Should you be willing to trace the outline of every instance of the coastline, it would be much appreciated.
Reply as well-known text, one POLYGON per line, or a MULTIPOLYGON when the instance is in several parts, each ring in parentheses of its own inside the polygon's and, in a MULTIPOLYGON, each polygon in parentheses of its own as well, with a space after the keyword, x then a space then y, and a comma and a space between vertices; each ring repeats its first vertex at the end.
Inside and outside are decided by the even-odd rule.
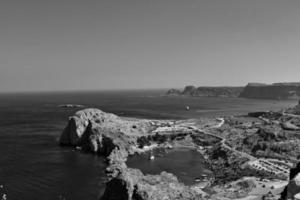
MULTIPOLYGON (((61 145, 82 146, 83 150, 89 151, 106 156, 108 165, 106 172, 109 178, 106 189, 100 200, 121 199, 159 199, 162 195, 170 199, 178 198, 181 199, 210 199, 215 197, 202 189, 208 187, 218 188, 218 186, 229 183, 233 181, 239 181, 240 178, 255 174, 259 177, 264 177, 266 173, 261 173, 251 166, 250 161, 258 159, 228 145, 224 136, 218 136, 217 132, 221 129, 227 130, 226 126, 232 123, 233 117, 218 118, 179 120, 150 120, 122 117, 118 117, 112 114, 108 114, 96 109, 88 109, 78 112, 75 116, 71 117, 67 127, 61 137, 61 145), (158 148, 170 148, 174 149, 179 148, 187 148, 197 150, 205 159, 215 177, 211 179, 203 186, 204 182, 190 186, 187 186, 178 181, 177 177, 170 173, 162 172, 158 175, 144 175, 140 170, 127 167, 126 163, 128 156, 135 154, 140 154, 158 148), (226 168, 230 173, 236 170, 235 167, 238 167, 238 173, 230 179, 224 182, 221 177, 217 178, 219 164, 215 162, 212 156, 217 152, 221 152, 224 151, 235 164, 226 168), (64 138, 71 138, 75 137, 72 143, 64 141, 64 138), (115 191, 119 187, 123 188, 118 197, 115 191), (164 184, 164 188, 161 188, 161 184, 164 184), (184 194, 184 198, 180 197, 184 194)), ((249 126, 246 121, 244 126, 253 131, 257 130, 258 123, 262 125, 266 122, 258 118, 249 126)), ((235 199, 248 195, 253 188, 248 188, 243 194, 237 195, 235 199)), ((277 179, 286 177, 288 174, 282 177, 280 174, 272 176, 267 175, 274 178, 274 185, 277 179)), ((262 184, 259 180, 255 180, 256 185, 262 184)), ((233 191, 226 191, 224 197, 233 191)), ((262 191, 259 195, 265 195, 262 191)), ((246 180, 240 180, 242 183, 246 180)))
MULTIPOLYGON (((96 155, 90 154, 75 148, 61 148, 57 145, 57 141, 61 132, 64 128, 68 117, 73 115, 79 108, 61 108, 57 105, 72 103, 101 108, 106 112, 115 113, 122 116, 128 116, 133 119, 158 119, 158 121, 164 121, 164 119, 176 119, 173 121, 184 121, 188 123, 194 118, 200 121, 205 121, 197 123, 202 124, 206 121, 214 121, 212 116, 231 116, 231 113, 225 112, 220 115, 216 112, 209 116, 201 113, 196 113, 195 110, 200 109, 212 109, 227 108, 231 109, 233 104, 233 106, 247 109, 243 113, 253 110, 268 110, 273 101, 264 101, 216 98, 180 98, 175 97, 167 98, 163 97, 151 98, 143 98, 136 94, 132 97, 127 97, 113 95, 113 99, 103 96, 102 93, 89 95, 78 93, 71 96, 49 95, 44 94, 40 97, 37 95, 32 96, 20 97, 12 101, 12 96, 1 100, 1 106, 11 105, 14 109, 7 107, 2 107, 1 111, 3 120, 2 133, 2 151, 9 155, 10 152, 14 152, 13 156, 20 156, 21 159, 15 160, 15 166, 5 160, 10 157, 5 156, 1 161, 4 162, 3 169, 18 171, 20 173, 25 172, 27 168, 27 164, 32 160, 36 162, 45 161, 44 151, 50 158, 46 159, 47 166, 34 165, 31 169, 38 171, 30 177, 25 173, 13 178, 14 173, 10 173, 2 178, 9 199, 19 199, 23 196, 29 199, 35 197, 37 193, 43 195, 53 198, 61 194, 68 199, 76 199, 81 198, 93 200, 98 198, 100 194, 105 187, 105 181, 98 182, 99 176, 103 178, 104 170, 106 166, 102 156, 99 163, 96 155), (50 173, 56 176, 51 179, 43 182, 43 188, 50 188, 51 190, 40 189, 36 188, 34 192, 27 190, 18 189, 15 185, 33 188, 36 181, 42 179, 50 173), (77 183, 82 179, 83 185, 77 190, 77 183), (190 110, 186 111, 184 105, 190 105, 190 110), (65 175, 72 173, 72 180, 65 175), (18 151, 15 150, 14 145, 18 145, 18 151), (67 166, 70 166, 66 174, 65 171, 67 166), (86 167, 91 169, 84 173, 86 167), (78 99, 74 103, 74 95, 78 99), (100 163, 101 167, 98 169, 97 164, 100 163), (81 161, 86 159, 86 164, 81 161), (8 183, 11 179, 14 183, 8 183), (50 137, 43 137, 46 135, 50 135, 50 137), (31 109, 33 105, 36 109, 31 109), (50 145, 46 147, 42 144, 50 145), (102 189, 98 192, 98 187, 102 189), (24 118, 25 113, 28 117, 24 118)), ((280 104, 273 104, 278 107, 285 107, 286 103, 289 106, 293 104, 286 101, 281 101, 280 104)))
MULTIPOLYGON (((122 123, 128 124, 140 122, 148 124, 148 133, 141 135, 139 139, 136 139, 136 145, 130 145, 122 143, 118 143, 118 141, 114 141, 115 138, 109 138, 112 140, 108 146, 115 142, 117 148, 109 148, 110 153, 107 153, 107 150, 101 150, 102 154, 104 153, 107 157, 108 166, 106 170, 108 176, 114 180, 115 178, 125 174, 130 175, 129 177, 132 177, 132 173, 137 170, 133 169, 126 168, 126 161, 128 156, 136 153, 140 154, 148 151, 153 149, 143 143, 143 140, 166 140, 172 137, 172 141, 178 137, 182 137, 192 133, 192 130, 196 128, 191 126, 190 121, 186 124, 181 121, 179 121, 177 125, 173 120, 143 120, 131 118, 127 122, 125 118, 121 117, 122 123), (138 143, 140 143, 140 147, 138 147, 138 143)), ((156 175, 156 178, 161 178, 160 176, 166 177, 165 176, 169 177, 172 183, 177 185, 177 190, 182 191, 179 193, 189 190, 194 199, 195 196, 202 195, 202 193, 195 193, 195 191, 181 183, 177 179, 174 175, 166 173, 162 173, 161 175, 156 175)), ((192 146, 183 144, 177 143, 171 147, 174 148, 189 148, 192 146)), ((160 141, 161 145, 152 145, 152 147, 157 148, 169 148, 170 146, 163 144, 166 141, 160 141)), ((144 175, 140 172, 139 179, 144 179, 144 175)), ((135 134, 130 133, 127 135, 135 136, 135 134)), ((102 199, 109 199, 109 197, 103 197, 102 199)), ((82 125, 88 126, 85 122, 82 125)), ((148 178, 154 178, 147 175, 148 178)), ((198 148, 191 147, 195 150, 198 148)), ((134 194, 129 194, 127 195, 131 196, 134 194)), ((108 194, 104 195, 105 196, 109 196, 108 194)), ((73 122, 68 122, 71 127, 70 123, 73 122)), ((122 136, 126 137, 126 135, 122 135, 122 136)), ((105 149, 108 147, 102 147, 105 149)))

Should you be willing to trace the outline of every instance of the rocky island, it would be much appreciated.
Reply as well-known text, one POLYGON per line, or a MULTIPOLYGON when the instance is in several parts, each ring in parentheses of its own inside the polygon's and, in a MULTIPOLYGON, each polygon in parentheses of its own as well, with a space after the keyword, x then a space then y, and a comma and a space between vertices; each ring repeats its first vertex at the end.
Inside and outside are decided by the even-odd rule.
POLYGON ((107 113, 97 109, 84 109, 69 118, 69 121, 60 138, 60 144, 64 146, 71 146, 81 150, 95 153, 104 156, 107 160, 106 174, 109 178, 106 188, 101 200, 164 200, 227 199, 248 199, 287 199, 299 196, 300 190, 299 182, 300 168, 297 164, 300 152, 300 116, 296 113, 297 107, 275 112, 268 111, 264 112, 250 113, 245 116, 230 116, 222 118, 218 118, 179 120, 153 120, 121 118, 113 114, 107 113), (175 175, 164 171, 155 175, 145 174, 139 169, 127 167, 127 159, 131 156, 144 154, 155 149, 171 149, 182 148, 193 149, 203 156, 204 162, 212 174, 205 178, 194 177, 198 180, 193 185, 186 185, 175 175))

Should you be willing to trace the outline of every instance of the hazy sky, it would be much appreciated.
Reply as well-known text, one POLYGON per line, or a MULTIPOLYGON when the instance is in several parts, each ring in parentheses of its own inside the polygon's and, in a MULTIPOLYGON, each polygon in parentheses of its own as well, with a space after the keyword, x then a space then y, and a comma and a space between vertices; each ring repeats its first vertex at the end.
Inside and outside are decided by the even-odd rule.
POLYGON ((188 84, 199 85, 244 85, 248 82, 259 82, 300 81, 300 0, 150 0, 6 0, 0 0, 0 91, 55 90, 64 90, 144 88, 158 88, 181 87, 188 84))

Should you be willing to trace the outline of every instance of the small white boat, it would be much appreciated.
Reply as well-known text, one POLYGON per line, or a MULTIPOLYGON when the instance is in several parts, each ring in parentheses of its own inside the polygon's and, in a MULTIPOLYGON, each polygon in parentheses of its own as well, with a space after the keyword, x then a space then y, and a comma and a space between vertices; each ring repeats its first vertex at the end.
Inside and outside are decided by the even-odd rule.
POLYGON ((191 108, 188 106, 186 106, 186 110, 189 110, 191 108))
POLYGON ((154 155, 151 155, 150 158, 150 160, 154 160, 155 159, 154 155))
POLYGON ((150 157, 149 158, 150 160, 154 160, 155 158, 155 157, 152 151, 150 153, 150 157))

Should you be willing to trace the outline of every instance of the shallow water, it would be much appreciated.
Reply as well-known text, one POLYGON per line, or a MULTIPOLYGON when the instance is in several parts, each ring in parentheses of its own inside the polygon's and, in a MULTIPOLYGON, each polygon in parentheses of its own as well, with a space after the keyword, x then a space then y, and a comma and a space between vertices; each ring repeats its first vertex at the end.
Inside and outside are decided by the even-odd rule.
MULTIPOLYGON (((123 116, 132 117, 164 119, 174 118, 172 119, 197 118, 203 116, 225 115, 233 113, 244 113, 251 111, 277 109, 296 104, 296 101, 284 101, 254 100, 227 98, 204 98, 182 97, 162 97, 163 91, 117 91, 113 92, 79 92, 57 93, 11 94, 0 94, 0 185, 4 186, 0 193, 6 193, 9 200, 32 199, 57 199, 61 196, 68 200, 93 200, 98 199, 105 186, 104 163, 102 158, 94 155, 81 153, 70 148, 63 148, 58 146, 58 139, 70 115, 74 114, 79 109, 72 109, 58 108, 58 105, 67 103, 82 104, 88 107, 94 107, 123 116), (190 105, 190 111, 185 110, 186 105, 190 105)), ((172 166, 185 167, 187 160, 182 163, 178 158, 178 153, 172 154, 167 157, 172 165, 168 167, 163 161, 167 158, 155 160, 154 167, 149 169, 149 173, 155 173, 163 169, 172 170, 172 166), (156 167, 158 162, 162 162, 161 167, 156 167)), ((186 160, 190 155, 190 163, 198 162, 193 153, 188 153, 186 160)), ((191 177, 199 176, 197 170, 193 168, 191 177)), ((188 177, 182 176, 182 180, 186 182, 193 181, 188 177)))
POLYGON ((154 160, 150 160, 150 154, 149 152, 141 155, 135 155, 128 158, 127 164, 129 167, 136 168, 140 169, 144 174, 159 174, 163 171, 167 172, 172 173, 177 176, 178 180, 186 184, 187 185, 191 185, 197 183, 197 179, 202 178, 205 176, 210 176, 211 172, 204 163, 204 159, 201 154, 194 150, 186 149, 176 149, 172 150, 169 150, 165 153, 155 151, 151 153, 155 158, 154 160))

